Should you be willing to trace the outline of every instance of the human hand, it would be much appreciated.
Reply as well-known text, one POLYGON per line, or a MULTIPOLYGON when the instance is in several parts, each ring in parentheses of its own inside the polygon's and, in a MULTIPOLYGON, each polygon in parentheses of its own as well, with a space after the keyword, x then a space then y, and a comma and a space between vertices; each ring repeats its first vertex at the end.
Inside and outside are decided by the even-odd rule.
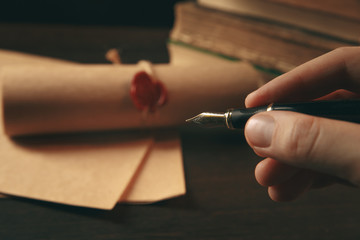
MULTIPOLYGON (((327 119, 293 112, 271 111, 257 114, 248 121, 245 127, 245 136, 249 144, 257 154, 265 159, 258 164, 255 170, 255 177, 260 184, 268 187, 268 195, 275 201, 288 201, 294 199, 309 189, 328 185, 335 182, 347 182, 360 187, 360 124, 327 119)), ((284 102, 307 101, 318 99, 360 98, 360 47, 347 47, 337 49, 304 64, 285 74, 281 75, 247 96, 245 103, 247 107, 254 107, 269 104, 275 102, 284 102)))

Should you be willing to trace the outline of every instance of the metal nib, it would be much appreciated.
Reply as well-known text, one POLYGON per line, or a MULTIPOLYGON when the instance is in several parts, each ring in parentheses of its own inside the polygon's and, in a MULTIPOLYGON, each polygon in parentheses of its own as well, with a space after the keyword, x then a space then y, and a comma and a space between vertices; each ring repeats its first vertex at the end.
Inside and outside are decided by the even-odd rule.
POLYGON ((226 118, 227 118, 225 113, 211 113, 205 112, 186 120, 186 122, 190 122, 206 127, 217 127, 226 126, 226 118))

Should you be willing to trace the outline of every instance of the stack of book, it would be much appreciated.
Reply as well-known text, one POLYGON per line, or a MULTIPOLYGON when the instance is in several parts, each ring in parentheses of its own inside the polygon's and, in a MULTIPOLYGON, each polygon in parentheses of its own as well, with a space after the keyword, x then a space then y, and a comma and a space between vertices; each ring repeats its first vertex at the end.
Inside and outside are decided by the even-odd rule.
POLYGON ((199 50, 203 50, 232 59, 246 60, 263 70, 279 73, 286 72, 301 64, 336 48, 346 46, 358 46, 360 41, 360 0, 304 0, 300 1, 292 0, 197 0, 197 2, 185 2, 177 4, 175 8, 175 22, 170 37, 172 43, 185 45, 199 50))

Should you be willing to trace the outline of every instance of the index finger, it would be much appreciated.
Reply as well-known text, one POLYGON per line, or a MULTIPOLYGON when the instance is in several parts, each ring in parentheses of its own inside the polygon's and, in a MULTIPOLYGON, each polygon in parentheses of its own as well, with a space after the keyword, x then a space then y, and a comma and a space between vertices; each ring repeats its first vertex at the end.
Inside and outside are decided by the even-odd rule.
POLYGON ((312 100, 320 97, 339 89, 344 89, 352 91, 359 92, 360 88, 360 47, 344 47, 335 50, 312 60, 274 79, 252 93, 246 98, 245 103, 247 107, 252 107, 269 104, 275 102, 288 102, 312 100))

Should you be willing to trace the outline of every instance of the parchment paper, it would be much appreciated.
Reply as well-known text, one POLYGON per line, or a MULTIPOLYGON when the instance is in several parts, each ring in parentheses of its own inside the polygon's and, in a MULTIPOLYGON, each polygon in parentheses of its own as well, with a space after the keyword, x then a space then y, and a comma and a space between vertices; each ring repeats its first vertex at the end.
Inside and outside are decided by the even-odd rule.
MULTIPOLYGON (((147 203, 161 200, 185 194, 185 183, 182 165, 181 146, 177 135, 170 134, 168 130, 148 133, 140 132, 114 132, 61 135, 23 137, 12 139, 7 136, 1 127, 0 136, 0 190, 7 194, 85 207, 91 207, 103 209, 111 209, 120 198, 122 202, 147 203)), ((73 63, 44 57, 4 50, 0 50, 0 66, 10 65, 14 66, 24 64, 46 66, 73 63)), ((2 120, 2 107, 0 116, 2 120)))
POLYGON ((187 118, 204 111, 224 111, 230 107, 242 107, 246 94, 257 88, 258 74, 248 65, 244 63, 229 63, 225 65, 202 64, 194 65, 154 65, 155 74, 167 87, 169 98, 168 103, 154 114, 148 114, 145 119, 143 114, 135 108, 130 98, 130 82, 136 73, 143 70, 141 66, 133 65, 122 65, 118 66, 110 65, 78 65, 74 66, 60 65, 51 67, 39 66, 10 66, 2 68, 0 78, 3 84, 4 112, 5 133, 12 136, 19 135, 85 131, 170 126, 183 124, 187 118))
POLYGON ((67 204, 105 209, 111 209, 117 202, 146 203, 162 200, 184 194, 186 190, 182 162, 182 154, 180 141, 176 135, 157 130, 145 131, 127 131, 133 128, 139 129, 153 127, 162 127, 182 124, 185 119, 202 111, 223 111, 230 106, 242 106, 245 95, 259 86, 259 76, 247 63, 231 63, 177 49, 171 49, 172 64, 154 65, 153 69, 157 77, 164 82, 169 92, 169 104, 146 117, 133 106, 129 95, 130 81, 136 72, 143 70, 141 65, 77 65, 63 61, 53 61, 49 58, 0 50, 0 79, 3 86, 6 136, 4 129, 0 133, 0 192, 12 195, 21 196, 67 204), (114 129, 123 131, 101 132, 114 129))

